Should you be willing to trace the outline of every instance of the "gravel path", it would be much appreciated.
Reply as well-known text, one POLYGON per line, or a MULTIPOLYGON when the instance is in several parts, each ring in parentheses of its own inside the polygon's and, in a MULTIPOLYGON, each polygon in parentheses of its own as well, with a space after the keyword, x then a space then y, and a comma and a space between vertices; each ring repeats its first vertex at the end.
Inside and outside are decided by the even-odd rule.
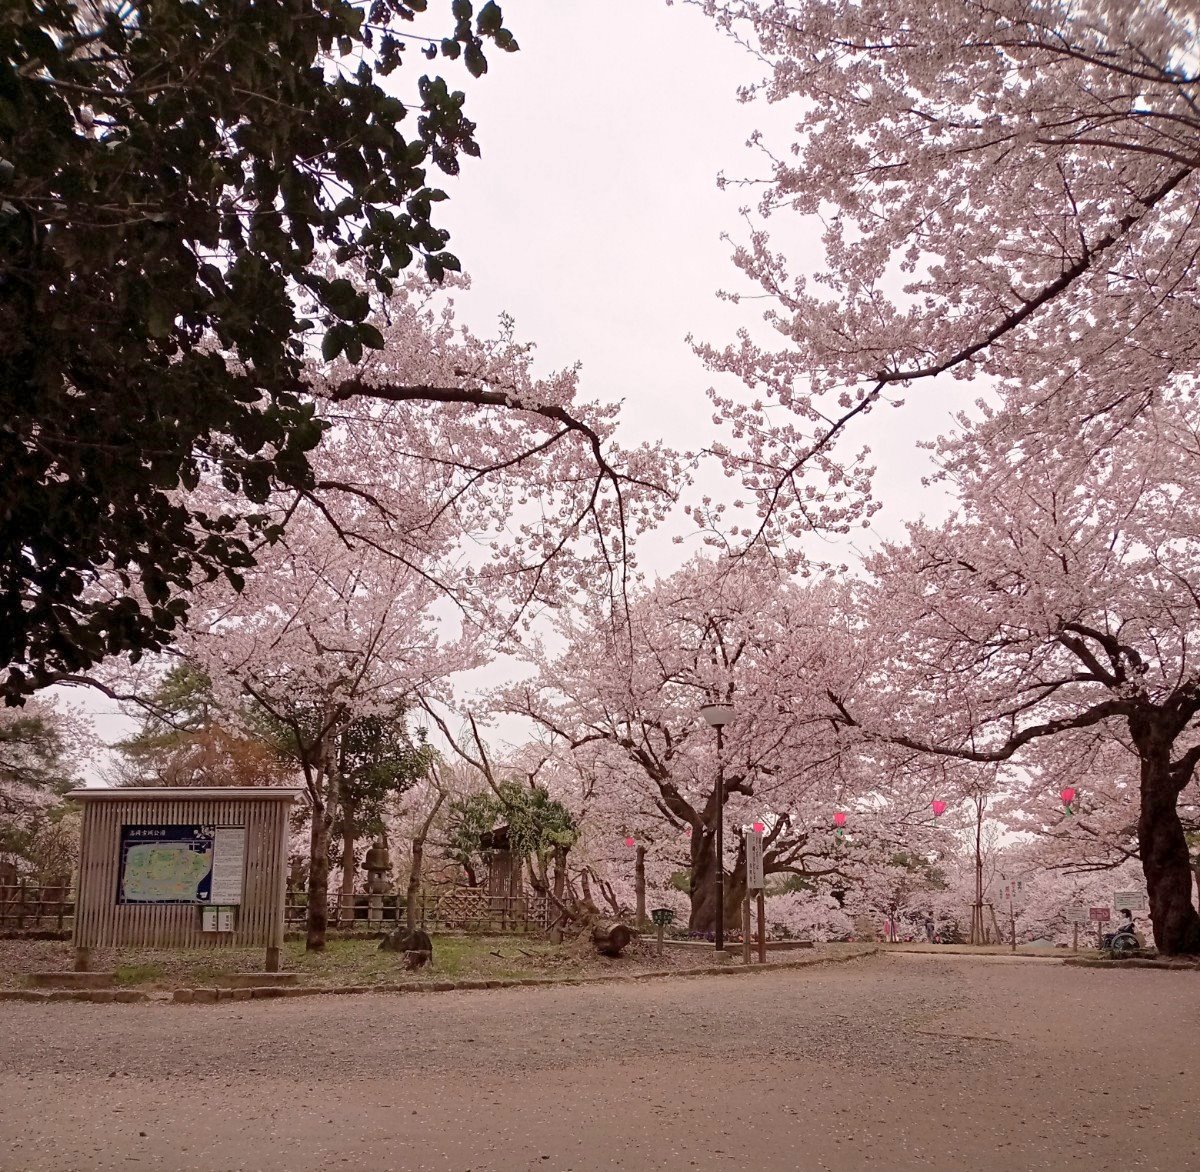
POLYGON ((1106 972, 1022 960, 909 954, 741 978, 682 978, 642 983, 437 994, 321 998, 194 1006, 0 1003, 0 1168, 7 1172, 110 1170, 313 1172, 349 1168, 383 1172, 631 1169, 904 1170, 1160 1169, 1165 1172, 1200 1169, 1199 1097, 1191 1067, 1200 1037, 1197 974, 1141 970, 1106 972), (1119 1025, 1122 1044, 1107 1041, 1119 1025))

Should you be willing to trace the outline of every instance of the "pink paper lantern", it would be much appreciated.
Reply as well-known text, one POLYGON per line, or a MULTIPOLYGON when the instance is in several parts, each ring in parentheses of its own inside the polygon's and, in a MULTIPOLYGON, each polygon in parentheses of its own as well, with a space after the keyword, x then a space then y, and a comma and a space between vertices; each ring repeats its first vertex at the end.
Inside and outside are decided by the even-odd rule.
POLYGON ((762 833, 765 829, 765 824, 760 821, 756 821, 752 824, 752 828, 755 833, 762 833))
POLYGON ((935 817, 939 816, 944 812, 947 807, 947 803, 944 801, 935 799, 930 803, 935 817))
POLYGON ((625 845, 628 847, 633 847, 635 844, 635 839, 631 836, 627 836, 625 839, 625 845))
POLYGON ((845 825, 847 817, 845 813, 839 811, 834 814, 833 819, 835 826, 840 828, 845 825))

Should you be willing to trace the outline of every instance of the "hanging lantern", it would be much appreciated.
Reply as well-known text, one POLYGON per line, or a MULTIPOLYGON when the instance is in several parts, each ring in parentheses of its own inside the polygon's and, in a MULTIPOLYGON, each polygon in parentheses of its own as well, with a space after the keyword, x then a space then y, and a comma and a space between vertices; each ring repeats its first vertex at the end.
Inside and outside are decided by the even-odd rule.
POLYGON ((1068 815, 1073 815, 1072 804, 1076 796, 1076 788, 1067 786, 1060 790, 1060 798, 1064 804, 1065 810, 1068 815))
POLYGON ((765 824, 760 821, 755 821, 752 825, 753 832, 760 834, 764 832, 765 828, 765 824))
POLYGON ((944 801, 935 799, 931 802, 931 806, 934 816, 937 817, 944 813, 947 807, 947 803, 944 801))
POLYGON ((624 839, 626 847, 633 847, 635 844, 635 840, 632 836, 628 836, 624 839))

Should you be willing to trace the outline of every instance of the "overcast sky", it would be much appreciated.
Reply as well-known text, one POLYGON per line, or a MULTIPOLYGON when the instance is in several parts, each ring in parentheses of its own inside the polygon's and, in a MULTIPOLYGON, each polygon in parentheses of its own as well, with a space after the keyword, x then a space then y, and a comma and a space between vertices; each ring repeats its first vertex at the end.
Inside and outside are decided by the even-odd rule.
MULTIPOLYGON (((761 69, 746 51, 725 38, 696 8, 653 0, 525 0, 505 6, 506 20, 522 46, 516 55, 493 54, 489 75, 469 85, 469 114, 478 122, 482 159, 466 161, 442 218, 474 287, 460 302, 475 328, 486 330, 502 310, 515 316, 520 337, 534 342, 549 367, 582 361, 584 396, 623 400, 622 440, 662 439, 676 448, 698 449, 717 434, 705 390, 713 381, 686 344, 686 336, 724 344, 744 324, 761 333, 762 300, 734 306, 717 298, 718 289, 754 293, 730 261, 731 245, 722 234, 741 239, 745 226, 738 209, 756 198, 746 187, 719 190, 717 179, 761 176, 762 164, 744 143, 757 126, 778 137, 797 113, 738 102, 737 86, 757 79, 761 69)), ((940 514, 940 497, 919 487, 928 463, 916 453, 916 442, 945 430, 961 400, 925 393, 901 410, 883 410, 868 418, 852 444, 871 443, 886 507, 875 528, 889 537, 920 510, 940 514)), ((810 227, 778 216, 776 225, 805 267, 819 260, 819 239, 810 227)), ((680 556, 678 547, 651 540, 641 552, 645 565, 667 572, 680 556)), ((732 486, 706 480, 705 488, 739 496, 732 486)))
MULTIPOLYGON (((699 449, 716 434, 705 390, 713 382, 685 341, 688 334, 719 344, 731 339, 739 325, 760 321, 763 301, 732 306, 715 296, 720 288, 749 291, 731 261, 726 232, 738 238, 744 229, 738 208, 754 198, 745 188, 718 189, 717 176, 750 177, 762 170, 745 141, 756 126, 785 128, 788 113, 738 103, 737 85, 757 79, 759 68, 751 57, 721 35, 695 8, 652 0, 509 0, 504 14, 522 49, 515 54, 492 53, 490 73, 478 81, 462 76, 483 157, 463 160, 462 175, 446 183, 451 199, 438 210, 474 287, 458 299, 464 316, 479 333, 489 332, 502 311, 515 317, 520 338, 535 342, 546 368, 581 362, 583 396, 623 401, 621 440, 630 443, 661 438, 677 449, 699 449)), ((870 444, 879 470, 878 493, 885 505, 870 535, 858 534, 856 544, 898 534, 904 519, 943 512, 941 496, 919 486, 928 465, 915 444, 945 430, 968 395, 925 388, 905 407, 868 416, 853 442, 870 444)), ((667 534, 642 541, 639 560, 650 572, 667 573, 700 545, 674 546, 667 534)), ((109 704, 89 695, 86 700, 107 739, 121 734, 109 704)), ((818 258, 816 235, 781 221, 791 244, 818 258)), ((426 63, 415 55, 398 77, 400 94, 426 63)), ((704 489, 727 498, 739 495, 735 486, 705 477, 704 489)), ((667 532, 687 530, 679 520, 667 532)))

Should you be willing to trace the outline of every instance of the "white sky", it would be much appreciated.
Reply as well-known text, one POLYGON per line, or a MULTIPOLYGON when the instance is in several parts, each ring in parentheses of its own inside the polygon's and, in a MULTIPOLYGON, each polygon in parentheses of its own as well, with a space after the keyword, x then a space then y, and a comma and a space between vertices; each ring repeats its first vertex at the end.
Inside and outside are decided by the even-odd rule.
MULTIPOLYGON (((739 240, 745 227, 738 208, 756 198, 753 189, 718 190, 717 178, 761 175, 762 165, 744 143, 756 125, 786 132, 788 112, 738 103, 736 86, 758 78, 758 64, 694 8, 646 0, 525 0, 505 6, 506 21, 522 46, 516 55, 492 54, 490 73, 468 88, 468 113, 478 122, 482 159, 466 161, 442 217, 474 286, 459 302, 473 326, 484 333, 502 310, 516 317, 518 336, 534 342, 548 367, 582 361, 582 395, 623 401, 621 437, 626 443, 661 438, 678 449, 696 449, 716 435, 705 390, 713 381, 685 342, 687 334, 716 343, 730 341, 741 324, 760 334, 764 300, 733 306, 715 296, 719 289, 755 293, 733 265, 724 232, 739 240)), ((902 519, 941 512, 941 497, 919 487, 928 465, 915 443, 947 429, 952 411, 967 405, 967 392, 947 399, 924 388, 901 410, 884 409, 867 418, 850 443, 872 445, 885 509, 875 528, 885 536, 898 535, 902 519)), ((668 573, 681 555, 678 547, 651 539, 639 552, 644 564, 668 573)), ((818 235, 779 216, 776 228, 809 249, 808 263, 819 259, 818 235)), ((706 478, 704 488, 727 497, 741 495, 732 485, 706 478)))
MULTIPOLYGON (((712 381, 684 340, 688 332, 716 344, 731 340, 738 325, 758 322, 766 303, 751 301, 736 307, 716 299, 719 288, 747 290, 721 234, 739 236, 744 227, 737 209, 755 198, 744 189, 717 190, 717 175, 748 176, 760 170, 745 141, 756 124, 786 128, 786 113, 738 103, 735 87, 759 76, 755 61, 724 37, 696 9, 649 0, 508 0, 504 14, 522 49, 514 55, 490 54, 491 72, 478 82, 464 76, 468 116, 477 122, 482 158, 463 160, 462 176, 444 183, 451 197, 438 211, 474 287, 457 298, 464 318, 485 334, 503 310, 516 317, 518 337, 535 342, 547 368, 582 362, 582 396, 623 401, 621 440, 663 439, 673 448, 697 449, 716 433, 705 391, 712 381)), ((913 390, 904 409, 877 411, 851 439, 855 447, 869 443, 879 470, 876 494, 885 502, 873 534, 896 537, 904 520, 945 510, 941 496, 919 486, 929 464, 915 444, 947 429, 952 412, 967 405, 973 392, 951 383, 913 390)), ((698 548, 653 535, 638 548, 643 568, 665 574, 698 548)), ((102 737, 113 740, 130 727, 94 694, 70 696, 97 715, 102 737)), ((740 495, 735 485, 706 477, 703 489, 726 499, 740 495)), ((398 77, 404 90, 426 63, 416 54, 398 77)), ((790 240, 805 241, 802 227, 780 221, 790 240)), ((817 237, 811 235, 811 261, 817 258, 817 237)), ((445 62, 427 65, 451 75, 445 62)), ((687 530, 679 521, 667 532, 687 530)))

